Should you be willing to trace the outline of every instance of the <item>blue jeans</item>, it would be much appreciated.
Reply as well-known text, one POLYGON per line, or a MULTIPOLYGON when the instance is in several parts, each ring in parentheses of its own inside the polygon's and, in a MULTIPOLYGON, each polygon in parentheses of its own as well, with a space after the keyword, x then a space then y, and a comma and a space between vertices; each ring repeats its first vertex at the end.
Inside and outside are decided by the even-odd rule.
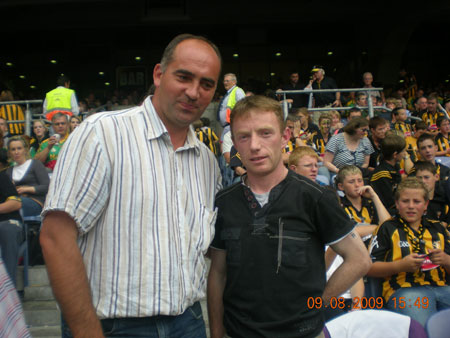
MULTIPOLYGON (((200 302, 196 302, 182 314, 177 316, 160 316, 137 318, 114 318, 101 320, 101 323, 105 337, 135 337, 158 338, 206 338, 206 330, 201 307, 200 302)), ((62 319, 62 338, 73 338, 66 323, 62 319)))
POLYGON ((442 309, 450 308, 450 286, 421 286, 417 287, 407 287, 399 289, 391 296, 386 306, 391 310, 395 312, 409 316, 417 321, 424 326, 431 315, 442 309), (400 298, 401 296, 405 303, 401 305, 400 298), (428 302, 428 307, 424 309, 425 302, 428 302), (392 299, 395 297, 395 301, 392 299))
POLYGON ((36 202, 32 199, 27 197, 21 197, 22 203, 22 208, 23 216, 39 216, 42 211, 42 207, 36 202))

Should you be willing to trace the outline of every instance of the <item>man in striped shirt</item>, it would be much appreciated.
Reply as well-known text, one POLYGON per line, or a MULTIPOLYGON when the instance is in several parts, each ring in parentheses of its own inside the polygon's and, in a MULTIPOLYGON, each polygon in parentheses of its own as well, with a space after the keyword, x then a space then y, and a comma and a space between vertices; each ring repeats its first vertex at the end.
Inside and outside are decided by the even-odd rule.
POLYGON ((73 335, 77 337, 157 336, 162 331, 172 337, 207 337, 199 300, 205 296, 206 266, 204 256, 213 237, 216 214, 213 208, 215 194, 220 188, 220 172, 214 155, 196 137, 190 125, 201 116, 213 97, 221 69, 221 58, 217 47, 205 38, 184 34, 177 37, 166 47, 160 64, 155 65, 153 76, 155 90, 154 95, 146 98, 141 106, 120 111, 95 114, 84 121, 70 136, 60 154, 52 179, 43 213, 44 218, 41 233, 41 244, 54 293, 61 307, 63 315, 73 335))

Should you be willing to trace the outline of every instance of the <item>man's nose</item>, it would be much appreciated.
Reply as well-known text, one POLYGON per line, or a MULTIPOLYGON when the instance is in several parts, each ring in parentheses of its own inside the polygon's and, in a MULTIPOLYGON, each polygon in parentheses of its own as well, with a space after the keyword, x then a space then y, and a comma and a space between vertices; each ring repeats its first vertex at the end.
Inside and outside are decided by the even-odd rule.
POLYGON ((199 95, 200 88, 200 84, 196 82, 194 82, 189 84, 185 92, 189 99, 194 101, 198 99, 199 95))

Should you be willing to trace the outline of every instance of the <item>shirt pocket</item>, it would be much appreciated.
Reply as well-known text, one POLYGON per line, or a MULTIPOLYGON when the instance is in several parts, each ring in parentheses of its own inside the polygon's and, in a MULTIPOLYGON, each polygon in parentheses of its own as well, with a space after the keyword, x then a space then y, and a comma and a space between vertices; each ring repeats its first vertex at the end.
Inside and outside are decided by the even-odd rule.
POLYGON ((228 228, 223 230, 222 230, 220 235, 221 239, 225 242, 226 252, 226 258, 227 264, 232 265, 239 265, 241 260, 241 228, 228 228))
POLYGON ((278 234, 271 236, 272 239, 277 240, 277 273, 281 266, 288 267, 303 267, 308 265, 308 249, 311 238, 309 234, 302 232, 290 230, 283 230, 283 222, 278 223, 278 234))

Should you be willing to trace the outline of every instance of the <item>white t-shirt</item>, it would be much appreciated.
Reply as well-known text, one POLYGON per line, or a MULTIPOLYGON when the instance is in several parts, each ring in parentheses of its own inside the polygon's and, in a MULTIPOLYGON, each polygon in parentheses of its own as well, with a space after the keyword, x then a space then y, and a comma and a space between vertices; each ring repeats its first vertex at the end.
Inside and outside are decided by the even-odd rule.
POLYGON ((23 164, 14 166, 12 173, 12 178, 14 182, 18 182, 18 181, 22 180, 22 179, 30 166, 32 162, 32 160, 31 159, 27 159, 23 164))

